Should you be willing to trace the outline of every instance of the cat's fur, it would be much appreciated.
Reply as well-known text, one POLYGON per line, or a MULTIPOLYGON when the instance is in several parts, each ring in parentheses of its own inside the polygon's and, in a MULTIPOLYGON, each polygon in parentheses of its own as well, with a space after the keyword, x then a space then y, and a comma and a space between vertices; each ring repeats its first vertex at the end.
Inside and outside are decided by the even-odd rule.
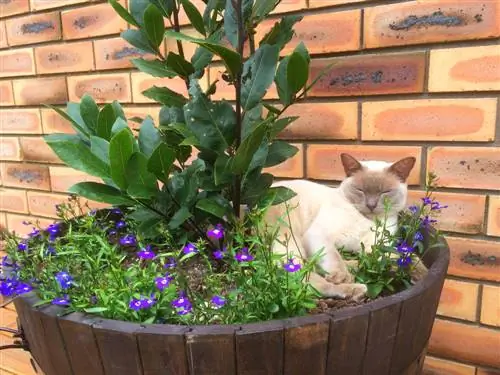
POLYGON ((286 248, 282 243, 288 237, 288 250, 290 254, 307 259, 313 256, 319 250, 324 249, 324 255, 320 262, 321 268, 329 274, 324 278, 314 272, 311 276, 310 282, 323 296, 344 298, 363 299, 367 290, 366 285, 355 283, 345 261, 337 250, 342 247, 353 252, 361 251, 361 243, 365 244, 365 249, 369 251, 376 237, 373 231, 375 217, 384 218, 384 197, 389 200, 391 209, 388 213, 387 222, 388 229, 393 232, 396 230, 398 213, 405 208, 407 196, 406 180, 415 163, 415 158, 409 157, 392 164, 379 161, 358 162, 355 158, 347 154, 342 154, 341 158, 346 177, 337 189, 305 180, 282 181, 273 186, 286 186, 296 192, 297 196, 286 203, 271 207, 266 216, 266 222, 271 225, 284 221, 288 225, 281 225, 279 232, 279 242, 275 242, 274 252, 281 254, 286 253, 286 248), (289 210, 288 218, 286 212, 288 206, 289 210))

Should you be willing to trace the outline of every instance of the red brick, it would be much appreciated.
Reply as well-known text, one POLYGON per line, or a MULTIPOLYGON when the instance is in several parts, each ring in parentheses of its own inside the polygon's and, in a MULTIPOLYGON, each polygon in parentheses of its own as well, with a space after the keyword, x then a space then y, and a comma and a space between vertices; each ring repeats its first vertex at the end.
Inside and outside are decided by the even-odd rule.
POLYGON ((500 327, 500 286, 484 285, 483 288, 482 302, 481 315, 481 323, 490 325, 500 327))
POLYGON ((7 230, 7 221, 6 214, 2 212, 0 212, 0 230, 7 230))
POLYGON ((169 78, 156 78, 141 72, 131 73, 133 103, 154 103, 154 101, 144 96, 142 92, 154 86, 163 87, 167 87, 172 90, 177 92, 187 97, 187 89, 185 83, 181 78, 177 77, 171 79, 169 78))
MULTIPOLYGON (((234 85, 229 84, 222 78, 225 68, 218 66, 209 69, 210 83, 214 83, 217 79, 218 81, 216 85, 217 88, 216 93, 210 97, 214 100, 235 100, 235 90, 234 85)), ((275 86, 274 81, 267 91, 263 99, 277 99, 278 97, 276 86, 275 86)), ((206 87, 206 81, 199 81, 204 90, 206 87)))
POLYGON ((25 48, 23 49, 17 49, 4 51, 0 52, 0 77, 7 77, 29 75, 35 75, 35 67, 32 48, 25 48))
MULTIPOLYGON (((484 217, 486 198, 484 195, 433 192, 433 197, 443 205, 447 205, 449 207, 443 210, 439 218, 437 226, 440 230, 473 234, 477 234, 484 233, 484 217)), ((420 202, 425 193, 421 191, 409 191, 408 205, 420 202)))
POLYGON ((498 337, 498 331, 490 329, 437 319, 435 322, 429 344, 429 353, 437 355, 441 357, 452 359, 457 359, 483 365, 496 367, 500 365, 500 358, 497 353, 500 353, 500 341, 498 337))
POLYGON ((450 247, 451 256, 448 274, 456 276, 465 277, 474 279, 494 281, 500 282, 500 247, 498 241, 493 241, 477 240, 454 237, 445 237, 450 247))
POLYGON ((57 218, 57 214, 56 205, 67 202, 68 195, 58 194, 54 194, 34 192, 28 191, 27 196, 30 214, 33 215, 57 218))
MULTIPOLYGON (((282 54, 289 54, 301 41, 305 43, 309 52, 313 54, 358 50, 360 47, 360 30, 361 10, 354 10, 352 11, 311 15, 306 16, 294 27, 295 35, 282 52, 282 54)), ((257 29, 256 40, 260 41, 271 28, 278 20, 269 20, 261 24, 257 29)))
MULTIPOLYGON (((43 129, 43 134, 62 133, 72 133, 70 134, 76 133, 69 122, 52 109, 45 108, 41 108, 41 114, 43 129)), ((64 110, 66 109, 62 108, 64 110)))
POLYGON ((50 13, 44 13, 31 15, 24 17, 6 20, 6 26, 8 42, 9 46, 22 45, 61 39, 61 27, 60 23, 59 12, 54 12, 50 13))
POLYGON ((466 188, 472 188, 500 190, 500 147, 491 147, 487 148, 473 147, 434 147, 430 149, 428 157, 428 166, 427 170, 436 173, 439 178, 437 182, 439 186, 466 188))
POLYGON ((500 375, 500 370, 490 369, 484 369, 478 368, 477 370, 477 374, 475 375, 500 375))
POLYGON ((476 320, 477 303, 479 290, 479 284, 472 283, 453 280, 445 280, 444 286, 441 295, 437 314, 472 321, 476 320))
POLYGON ((68 88, 70 101, 79 101, 84 94, 86 93, 92 96, 98 103, 111 102, 115 100, 122 102, 131 102, 130 78, 129 73, 117 73, 115 74, 102 74, 79 76, 68 76, 68 88))
MULTIPOLYGON (((90 6, 63 11, 61 15, 62 19, 63 35, 64 39, 71 39, 93 37, 104 35, 115 34, 127 29, 127 24, 114 10, 107 2, 102 4, 90 6)), ((125 1, 121 0, 122 5, 125 5, 125 1)))
POLYGON ((57 156, 41 137, 21 137, 21 146, 23 154, 23 159, 26 161, 44 162, 53 163, 61 163, 60 159, 57 156))
POLYGON ((36 164, 4 163, 1 166, 2 177, 4 186, 26 188, 41 190, 49 190, 50 188, 49 171, 47 166, 36 164))
POLYGON ((326 59, 317 59, 312 61, 311 66, 309 84, 318 77, 330 64, 335 63, 329 69, 309 92, 308 96, 342 96, 411 93, 422 92, 424 87, 425 53, 421 52, 408 53, 365 55, 326 59))
POLYGON ((7 48, 8 44, 7 37, 6 29, 6 25, 5 21, 0 21, 0 49, 3 48, 7 48))
POLYGON ((500 196, 489 196, 488 224, 487 225, 487 234, 491 236, 496 236, 500 237, 500 196))
POLYGON ((494 140, 495 136, 497 99, 430 99, 377 102, 364 102, 362 108, 362 140, 394 141, 409 140, 463 141, 474 141, 489 142, 494 140))
POLYGON ((353 139, 357 139, 358 106, 356 102, 347 102, 345 103, 302 103, 293 105, 284 113, 283 117, 287 117, 300 116, 297 120, 290 125, 280 134, 280 138, 289 139, 318 140, 353 139))
POLYGON ((340 154, 345 152, 349 153, 360 160, 378 160, 390 162, 394 162, 400 159, 408 156, 412 156, 416 157, 416 164, 409 176, 408 181, 409 185, 417 185, 420 183, 421 153, 420 147, 393 146, 389 147, 385 146, 351 145, 320 145, 312 144, 307 146, 307 163, 306 172, 308 178, 316 179, 341 181, 346 177, 340 159, 340 154))
POLYGON ((307 8, 307 5, 305 0, 282 0, 275 9, 272 13, 281 13, 294 11, 303 9, 307 8))
POLYGON ((0 188, 0 210, 11 212, 22 213, 28 213, 28 207, 26 195, 26 191, 20 190, 0 188))
POLYGON ((353 3, 357 3, 367 1, 372 1, 370 0, 309 0, 309 8, 316 8, 333 6, 353 3))
POLYGON ((304 157, 303 144, 292 144, 296 146, 299 150, 296 155, 282 163, 276 166, 269 168, 265 168, 264 172, 273 174, 275 177, 304 178, 304 165, 303 161, 304 157))
POLYGON ((30 8, 29 7, 29 0, 6 0, 1 2, 0 3, 0 17, 7 17, 13 15, 29 12, 30 8))
POLYGON ((429 91, 447 92, 454 91, 475 91, 500 90, 500 49, 498 45, 432 50, 430 56, 429 91))
POLYGON ((21 236, 25 236, 33 230, 31 229, 35 226, 43 227, 44 228, 53 223, 55 220, 51 220, 42 218, 38 218, 30 216, 14 214, 9 213, 7 216, 7 224, 9 232, 14 232, 21 236), (31 225, 25 225, 24 222, 29 222, 31 225))
MULTIPOLYGON (((203 0, 190 0, 197 8, 203 16, 203 12, 206 6, 203 0)), ((182 8, 180 11, 179 16, 179 21, 181 25, 186 25, 190 23, 189 18, 188 20, 187 16, 182 8)))
POLYGON ((13 80, 14 93, 16 105, 29 105, 52 104, 59 104, 67 102, 68 98, 67 92, 66 81, 64 77, 53 77, 49 78, 37 78, 18 80, 13 80))
POLYGON ((80 182, 85 182, 89 181, 94 182, 101 182, 101 180, 95 177, 91 176, 79 171, 72 169, 68 167, 50 166, 50 178, 51 182, 52 190, 58 192, 66 192, 73 185, 80 182))
POLYGON ((22 160, 21 151, 18 138, 14 137, 0 137, 0 160, 18 161, 22 160))
POLYGON ((0 81, 0 106, 9 106, 14 105, 14 98, 12 85, 12 81, 0 81))
POLYGON ((420 0, 406 3, 379 6, 365 9, 364 27, 365 39, 365 45, 369 48, 400 45, 454 41, 463 40, 491 38, 500 36, 500 16, 499 3, 495 1, 473 0, 457 0, 453 1, 431 0, 420 0))
POLYGON ((475 375, 475 368, 472 366, 462 364, 446 360, 426 356, 422 375, 475 375))
POLYGON ((38 73, 43 74, 69 72, 70 73, 88 71, 94 70, 94 62, 92 45, 92 41, 84 41, 86 42, 67 43, 63 44, 43 46, 35 48, 35 55, 38 73))
POLYGON ((96 61, 96 69, 99 70, 116 69, 134 67, 130 60, 136 58, 152 57, 150 54, 146 54, 129 44, 121 38, 113 38, 109 39, 97 40, 93 41, 96 61))
POLYGON ((31 8, 32 11, 37 10, 41 10, 53 8, 67 6, 92 1, 94 0, 30 0, 31 8))
MULTIPOLYGON (((155 124, 159 124, 159 114, 161 107, 157 106, 153 106, 149 107, 126 107, 123 109, 128 120, 134 117, 144 118, 149 115, 153 118, 155 124)), ((128 121, 130 128, 139 128, 140 124, 132 121, 128 121)))
POLYGON ((1 111, 0 120, 0 134, 41 134, 42 131, 40 117, 39 109, 23 109, 5 109, 1 111))

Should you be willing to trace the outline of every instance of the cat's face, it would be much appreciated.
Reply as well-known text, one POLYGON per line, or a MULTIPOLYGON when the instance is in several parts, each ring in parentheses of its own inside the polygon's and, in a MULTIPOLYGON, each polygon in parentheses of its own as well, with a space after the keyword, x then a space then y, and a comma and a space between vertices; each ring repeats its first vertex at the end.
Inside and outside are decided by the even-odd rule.
POLYGON ((360 212, 364 215, 370 218, 384 214, 384 201, 387 201, 390 206, 390 214, 394 214, 404 209, 406 204, 407 194, 407 189, 406 180, 416 161, 414 157, 408 157, 400 160, 392 164, 379 161, 360 162, 350 155, 342 153, 341 158, 347 177, 342 183, 340 187, 344 195, 355 207, 360 212))

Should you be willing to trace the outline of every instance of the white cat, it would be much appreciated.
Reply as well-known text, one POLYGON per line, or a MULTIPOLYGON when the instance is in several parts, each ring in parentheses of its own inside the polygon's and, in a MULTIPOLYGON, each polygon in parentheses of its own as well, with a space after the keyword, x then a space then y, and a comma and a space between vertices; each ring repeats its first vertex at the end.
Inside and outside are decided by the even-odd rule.
MULTIPOLYGON (((329 274, 324 278, 314 272, 309 281, 323 296, 344 298, 363 299, 367 290, 366 285, 353 282, 353 277, 349 272, 346 262, 337 250, 342 247, 348 250, 356 252, 361 250, 362 242, 368 252, 375 241, 374 225, 376 216, 384 220, 384 199, 388 200, 390 207, 386 220, 387 227, 392 232, 396 231, 398 213, 406 207, 407 187, 406 180, 416 161, 413 157, 404 158, 392 164, 380 161, 372 161, 360 162, 348 154, 341 154, 341 160, 347 177, 342 182, 337 189, 305 180, 294 180, 278 182, 273 186, 285 186, 296 192, 297 196, 286 203, 271 207, 266 216, 267 225, 274 225, 281 220, 290 224, 280 226, 278 238, 283 243, 286 238, 295 238, 296 242, 292 240, 288 241, 289 254, 308 259, 323 248, 325 253, 319 265, 329 274), (286 207, 291 208, 288 219, 286 215, 286 207)), ((280 254, 286 253, 286 246, 276 241, 273 251, 280 254)))

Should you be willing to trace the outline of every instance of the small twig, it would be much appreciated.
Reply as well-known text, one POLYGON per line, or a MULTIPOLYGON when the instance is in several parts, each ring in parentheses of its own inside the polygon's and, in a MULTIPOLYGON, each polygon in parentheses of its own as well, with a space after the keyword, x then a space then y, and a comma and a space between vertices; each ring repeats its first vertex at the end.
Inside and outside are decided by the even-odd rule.
MULTIPOLYGON (((178 8, 177 4, 177 0, 175 0, 171 3, 173 3, 173 16, 174 20, 173 25, 174 29, 178 34, 180 31, 180 25, 179 18, 180 4, 178 8)), ((177 40, 176 42, 179 54, 185 60, 185 56, 183 46, 181 41, 177 40)), ((189 92, 190 85, 189 87, 189 76, 184 79, 187 88, 189 92)))

